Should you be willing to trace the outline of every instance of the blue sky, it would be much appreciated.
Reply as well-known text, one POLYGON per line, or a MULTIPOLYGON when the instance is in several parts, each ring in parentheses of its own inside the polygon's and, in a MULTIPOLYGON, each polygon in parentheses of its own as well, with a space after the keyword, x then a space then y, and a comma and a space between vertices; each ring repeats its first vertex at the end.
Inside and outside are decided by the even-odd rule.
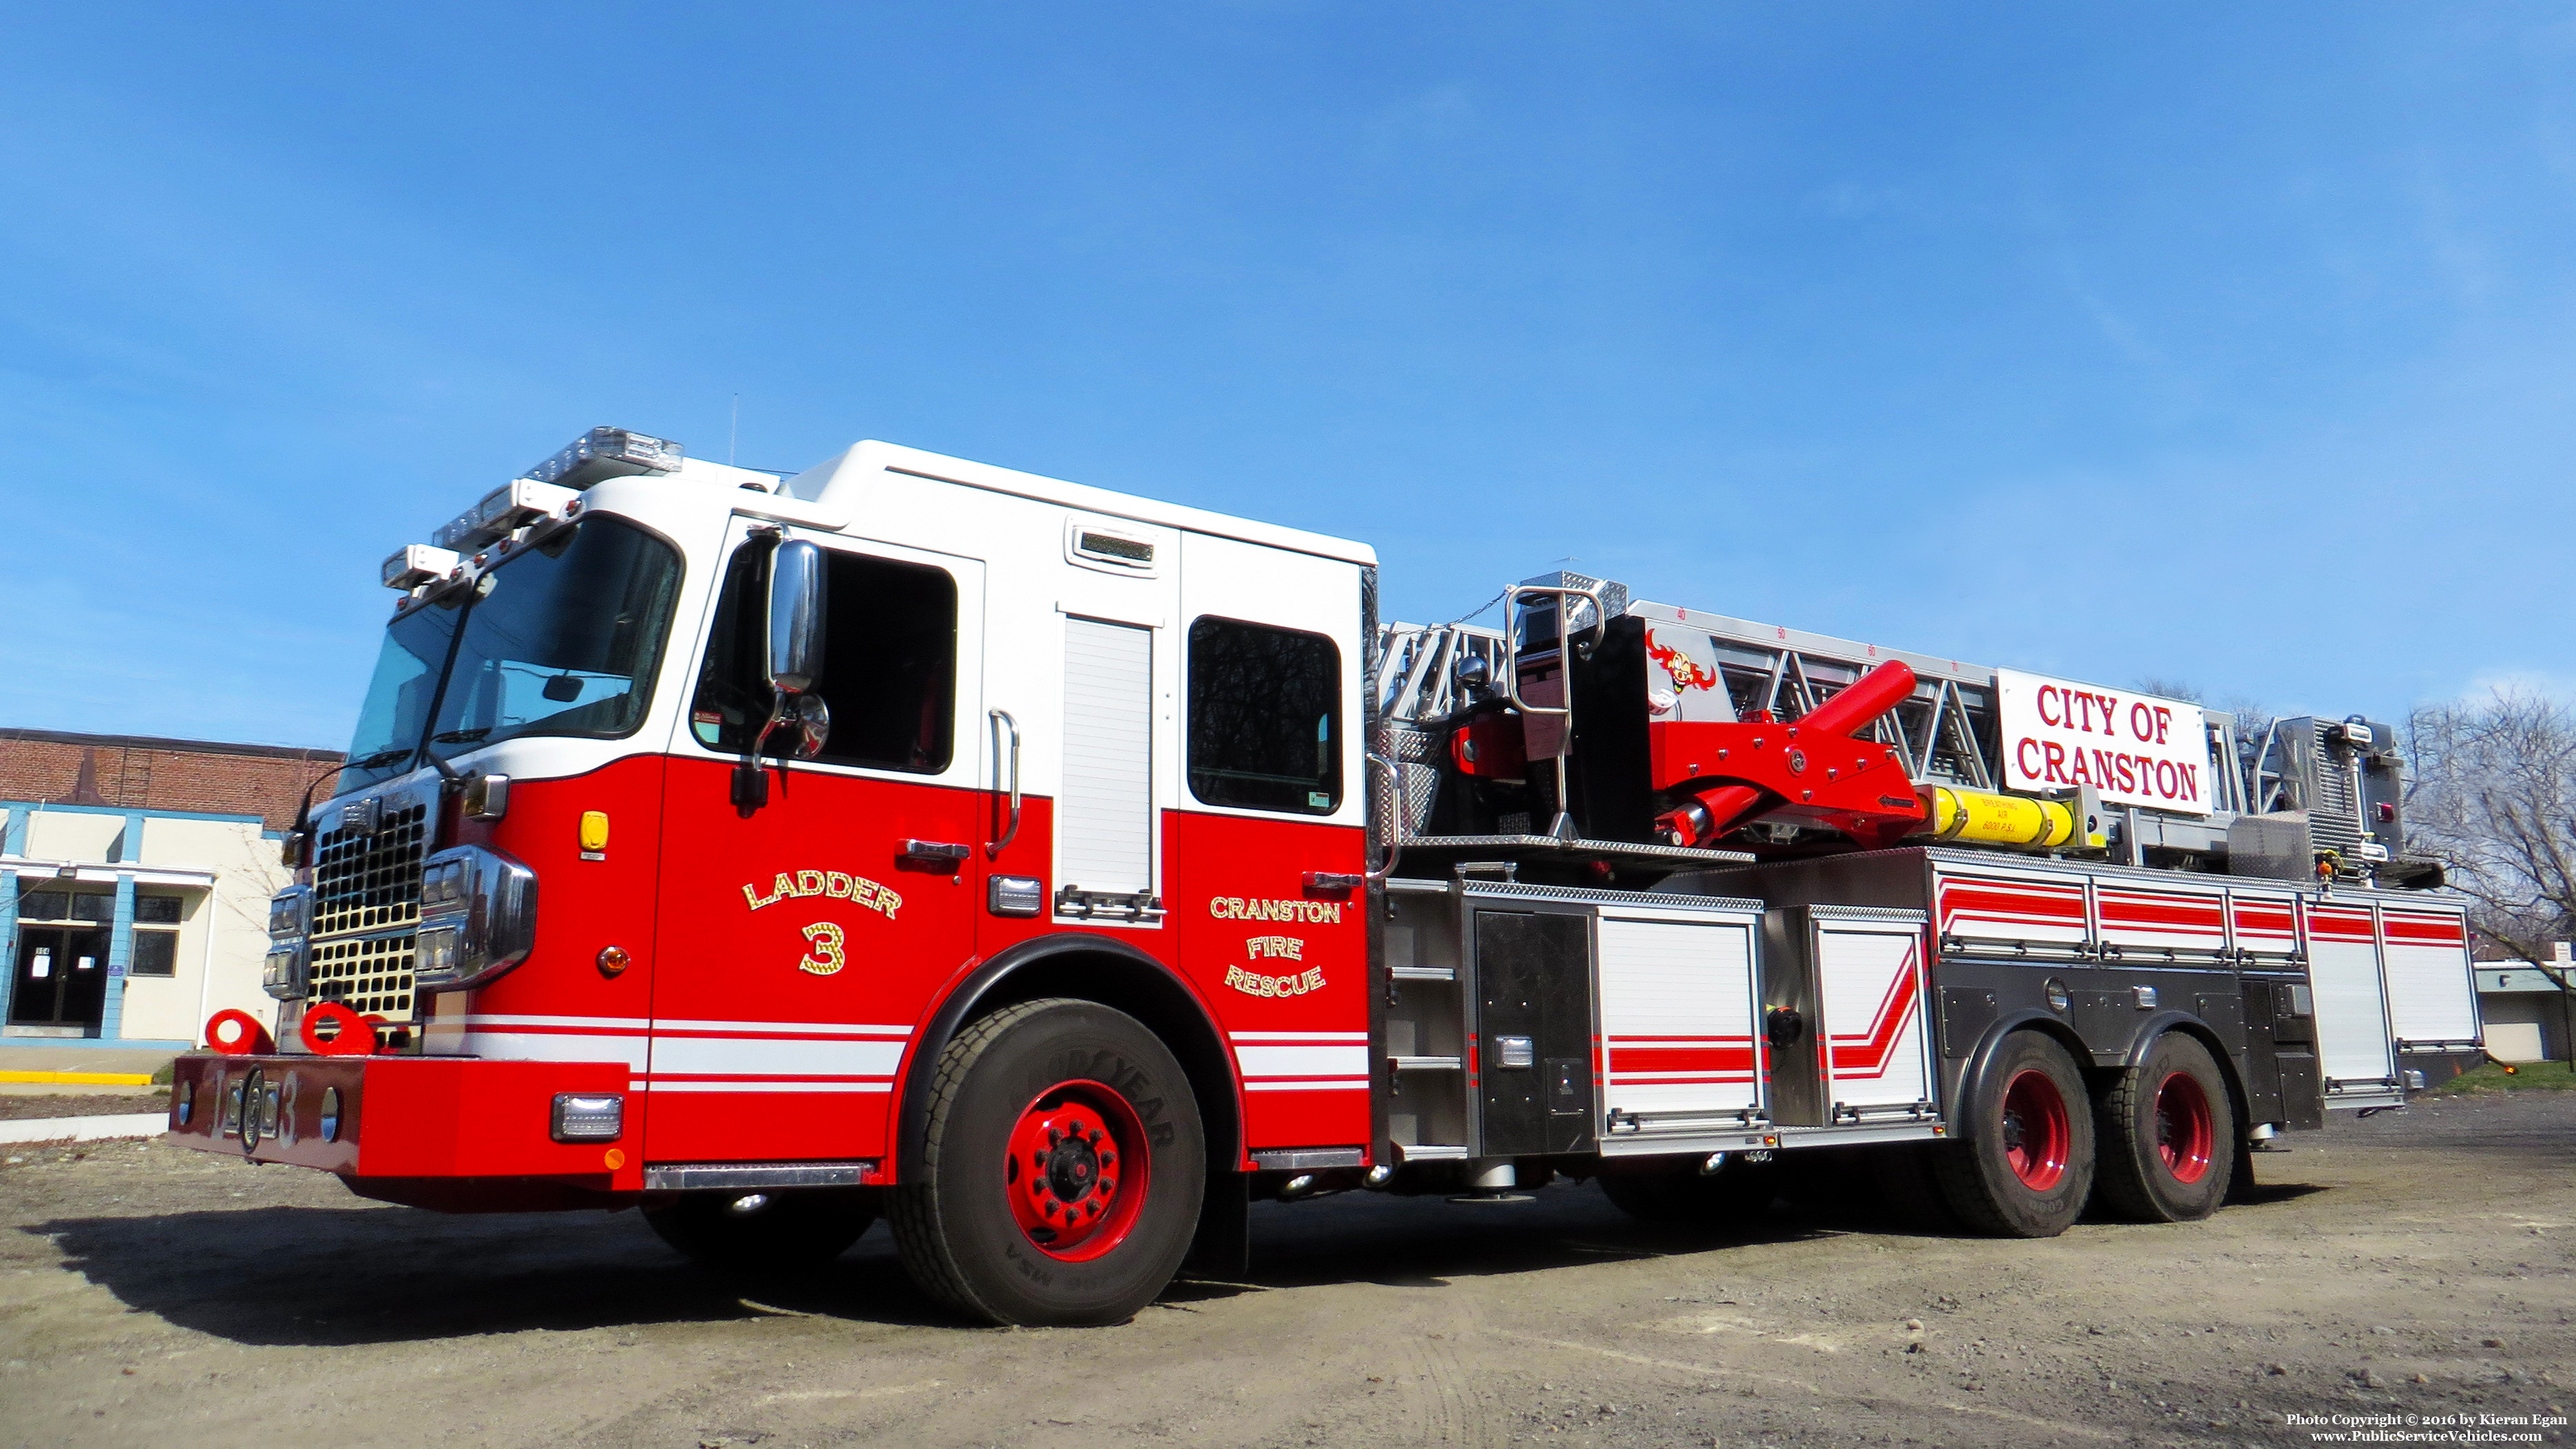
POLYGON ((7 461, 0 725, 343 744, 388 603, 375 561, 595 422, 659 432, 721 459, 737 392, 742 463, 794 469, 868 436, 1371 540, 1394 616, 1447 619, 1563 557, 1667 602, 2117 685, 2156 675, 2294 710, 2388 714, 2506 677, 2565 684, 2576 429, 2576 16, 2563 5, 2134 6, 1242 4, 1019 7, 13 7, 0 22, 0 451, 7 461))

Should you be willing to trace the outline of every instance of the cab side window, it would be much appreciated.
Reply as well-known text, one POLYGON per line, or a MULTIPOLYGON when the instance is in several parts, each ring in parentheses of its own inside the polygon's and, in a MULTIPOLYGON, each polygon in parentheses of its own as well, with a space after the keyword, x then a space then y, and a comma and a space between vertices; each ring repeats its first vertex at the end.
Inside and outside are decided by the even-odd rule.
MULTIPOLYGON (((830 711, 831 728, 818 762, 927 774, 944 773, 952 758, 957 605, 955 579, 943 569, 827 548, 826 661, 818 692, 830 711)), ((761 669, 769 541, 756 540, 737 551, 728 568, 691 715, 691 730, 704 745, 729 753, 748 752, 767 717, 772 698, 761 669)), ((772 733, 765 754, 784 757, 792 747, 794 731, 784 727, 772 733)))
POLYGON ((1213 617, 1194 620, 1188 634, 1188 779, 1193 796, 1207 805, 1328 815, 1339 807, 1342 789, 1339 740, 1340 664, 1338 647, 1325 635, 1213 617))

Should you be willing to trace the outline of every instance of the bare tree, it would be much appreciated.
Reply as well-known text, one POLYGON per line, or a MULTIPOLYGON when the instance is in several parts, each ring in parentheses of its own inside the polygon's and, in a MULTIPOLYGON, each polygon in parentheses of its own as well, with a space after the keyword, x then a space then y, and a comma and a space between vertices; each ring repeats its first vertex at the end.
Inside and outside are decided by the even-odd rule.
MULTIPOLYGON (((2539 966, 2552 959, 2552 942, 2576 938, 2576 708, 2535 694, 2501 689, 2482 699, 2419 707, 2408 722, 2414 773, 2408 792, 2411 847, 2442 861, 2452 884, 2473 897, 2475 923, 2483 935, 2515 956, 2539 966)), ((2564 989, 2563 971, 2547 971, 2564 989)))

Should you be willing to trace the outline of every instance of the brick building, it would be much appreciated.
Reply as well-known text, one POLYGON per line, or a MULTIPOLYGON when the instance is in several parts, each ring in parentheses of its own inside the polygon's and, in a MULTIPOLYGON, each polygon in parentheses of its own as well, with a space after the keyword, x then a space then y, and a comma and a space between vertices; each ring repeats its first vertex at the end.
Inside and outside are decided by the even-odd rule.
POLYGON ((279 859, 280 844, 308 787, 342 759, 337 751, 0 728, 0 962, 0 1037, 25 1045, 186 1047, 197 1044, 206 1016, 230 1006, 269 1016, 260 983, 268 897, 292 878, 279 859))

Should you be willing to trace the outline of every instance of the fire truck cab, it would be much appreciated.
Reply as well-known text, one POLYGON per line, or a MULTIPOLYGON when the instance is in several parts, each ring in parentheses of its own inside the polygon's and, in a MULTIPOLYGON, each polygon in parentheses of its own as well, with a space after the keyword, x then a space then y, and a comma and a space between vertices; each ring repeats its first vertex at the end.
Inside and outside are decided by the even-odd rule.
POLYGON ((184 1145, 332 1171, 361 1195, 454 1211, 638 1206, 674 1247, 720 1267, 777 1266, 836 1254, 884 1215, 923 1287, 967 1316, 1019 1324, 1115 1321, 1158 1294, 1188 1257, 1240 1271, 1250 1201, 1359 1187, 1496 1194, 1559 1174, 1596 1177, 1632 1212, 1697 1215, 1769 1200, 1783 1152, 1873 1147, 1889 1172, 1925 1172, 1972 1226, 2030 1236, 2062 1230, 2095 1189, 2136 1217, 2205 1216, 2275 1128, 2313 1125, 2326 1106, 2401 1103, 2390 983, 2434 1003, 2440 1051, 2475 1050, 2459 907, 2431 892, 2387 908, 2374 869, 2310 847, 2329 812, 2233 806, 2291 878, 2227 885, 2227 826, 1998 791, 1960 763, 1995 727, 1992 671, 1779 657, 1757 706, 1740 629, 1567 575, 1512 589, 1504 628, 1380 626, 1368 546, 871 442, 790 478, 693 460, 664 440, 600 428, 384 564, 399 597, 345 768, 287 846, 300 877, 272 906, 271 1022, 227 1012, 177 1070, 171 1132, 184 1145), (2358 930, 2322 1008, 2308 972, 2358 930))

